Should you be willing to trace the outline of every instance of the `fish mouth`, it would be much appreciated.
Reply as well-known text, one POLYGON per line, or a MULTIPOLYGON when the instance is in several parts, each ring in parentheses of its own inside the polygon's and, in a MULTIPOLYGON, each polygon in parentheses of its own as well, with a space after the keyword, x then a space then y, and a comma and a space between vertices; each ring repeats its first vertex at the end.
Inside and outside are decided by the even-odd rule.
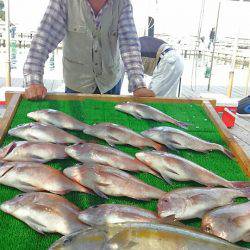
POLYGON ((5 202, 6 203, 2 203, 0 206, 0 210, 6 213, 10 213, 10 206, 5 202))
POLYGON ((115 109, 120 111, 121 109, 122 111, 122 105, 121 104, 117 104, 115 107, 115 109))

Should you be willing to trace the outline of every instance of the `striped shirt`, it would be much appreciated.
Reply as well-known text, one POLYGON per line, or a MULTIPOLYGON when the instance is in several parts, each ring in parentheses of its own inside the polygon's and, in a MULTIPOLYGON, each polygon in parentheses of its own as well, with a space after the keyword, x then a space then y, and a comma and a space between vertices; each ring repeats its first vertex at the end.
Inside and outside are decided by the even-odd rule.
MULTIPOLYGON (((50 54, 65 37, 67 30, 67 7, 66 0, 51 0, 36 34, 33 39, 31 45, 23 70, 24 74, 24 80, 27 85, 34 83, 43 84, 44 65, 50 54)), ((129 81, 129 93, 139 88, 145 87, 145 84, 143 80, 143 69, 140 50, 140 44, 134 22, 132 7, 130 0, 123 0, 127 3, 125 6, 119 19, 118 28, 119 44, 121 55, 129 81)), ((112 4, 113 0, 109 0, 100 12, 96 16, 89 3, 89 7, 96 25, 99 26, 103 10, 108 4, 112 4)))

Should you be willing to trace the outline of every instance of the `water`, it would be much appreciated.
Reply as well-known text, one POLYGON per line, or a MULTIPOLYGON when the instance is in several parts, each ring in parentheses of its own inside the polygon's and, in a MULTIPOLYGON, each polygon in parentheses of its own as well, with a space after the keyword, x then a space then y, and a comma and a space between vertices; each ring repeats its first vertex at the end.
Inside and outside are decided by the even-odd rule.
MULTIPOLYGON (((196 67, 193 61, 193 57, 185 58, 185 66, 182 78, 182 82, 184 89, 184 91, 199 90, 199 92, 206 91, 208 82, 208 79, 205 77, 207 68, 210 64, 210 58, 199 58, 196 67)), ((64 91, 62 67, 62 49, 57 49, 52 53, 51 53, 45 65, 44 74, 44 82, 49 91, 64 91)), ((19 87, 23 87, 23 66, 28 53, 29 48, 19 48, 12 44, 11 49, 11 66, 12 86, 19 87)), ((229 82, 229 77, 230 65, 221 60, 215 60, 214 65, 211 84, 212 88, 220 87, 222 93, 222 87, 225 95, 227 86, 229 82)), ((241 66, 235 70, 235 74, 234 89, 241 89, 235 97, 241 97, 245 94, 244 92, 248 71, 247 67, 243 68, 241 66)), ((3 47, 0 47, 0 87, 4 85, 5 70, 4 63, 6 54, 3 47)), ((122 89, 122 94, 128 94, 128 80, 125 78, 122 89)), ((145 80, 149 83, 151 78, 146 76, 145 80)))

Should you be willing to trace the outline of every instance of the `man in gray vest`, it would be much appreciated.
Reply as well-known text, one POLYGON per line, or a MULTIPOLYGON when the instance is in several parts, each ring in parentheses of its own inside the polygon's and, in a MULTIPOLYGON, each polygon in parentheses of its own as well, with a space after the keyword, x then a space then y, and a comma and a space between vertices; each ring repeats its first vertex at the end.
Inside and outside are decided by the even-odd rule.
POLYGON ((141 53, 144 69, 144 73, 152 77, 151 84, 150 82, 149 89, 151 90, 158 96, 173 98, 176 98, 178 87, 179 86, 184 66, 183 58, 172 48, 164 41, 160 39, 153 37, 146 36, 140 37, 141 49, 141 53))
POLYGON ((132 8, 130 0, 51 0, 37 33, 32 42, 27 59, 24 66, 24 77, 27 87, 25 92, 27 99, 43 99, 48 91, 43 84, 44 65, 49 55, 57 46, 63 40, 63 76, 66 87, 64 92, 71 93, 119 94, 120 94, 121 82, 123 75, 123 64, 128 75, 129 83, 129 92, 133 92, 134 96, 139 97, 153 97, 155 93, 147 88, 143 80, 143 70, 140 52, 140 46, 133 18, 132 8))

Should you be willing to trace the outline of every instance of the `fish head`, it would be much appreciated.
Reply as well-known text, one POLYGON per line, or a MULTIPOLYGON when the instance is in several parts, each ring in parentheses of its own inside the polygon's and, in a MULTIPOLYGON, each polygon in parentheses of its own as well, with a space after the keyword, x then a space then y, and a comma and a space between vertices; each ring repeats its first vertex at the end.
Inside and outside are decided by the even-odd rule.
POLYGON ((34 201, 36 197, 36 193, 28 193, 26 194, 20 194, 16 196, 16 197, 11 200, 5 202, 0 205, 0 210, 9 214, 15 214, 17 210, 24 207, 29 204, 30 204, 34 201))
POLYGON ((79 144, 75 144, 71 146, 69 146, 65 148, 65 152, 70 156, 74 158, 77 157, 81 156, 84 145, 84 143, 77 143, 79 144))
POLYGON ((73 167, 69 167, 63 170, 63 174, 72 179, 78 182, 81 182, 82 179, 84 179, 88 180, 89 178, 90 168, 86 166, 80 165, 78 164, 73 167))
POLYGON ((157 140, 159 136, 160 136, 158 132, 153 128, 154 129, 151 129, 141 132, 141 135, 145 137, 150 139, 158 141, 157 140))
POLYGON ((52 249, 54 250, 58 250, 65 249, 63 250, 71 249, 74 245, 74 244, 78 237, 79 233, 78 231, 76 232, 75 232, 69 235, 64 236, 55 242, 49 249, 52 250, 52 249))
POLYGON ((44 113, 44 111, 40 110, 36 111, 34 111, 27 114, 27 117, 36 121, 39 121, 43 115, 44 113))
POLYGON ((99 207, 101 206, 97 205, 96 206, 88 207, 90 208, 86 209, 83 211, 79 213, 79 219, 85 223, 90 225, 95 221, 97 220, 100 215, 100 211, 99 207))
POLYGON ((20 137, 24 137, 28 134, 31 127, 34 126, 34 123, 29 123, 27 124, 23 124, 9 130, 8 133, 9 135, 18 137, 22 136, 20 137))
POLYGON ((201 229, 205 232, 209 234, 215 235, 215 236, 226 239, 227 237, 227 233, 226 233, 229 229, 230 225, 229 227, 228 219, 222 217, 220 218, 215 218, 209 214, 207 214, 203 217, 202 222, 201 229))
POLYGON ((73 233, 69 235, 64 236, 55 242, 49 249, 50 250, 58 250, 85 249, 104 249, 103 247, 107 239, 105 232, 102 231, 97 229, 85 229, 87 230, 78 231, 73 233))
POLYGON ((51 113, 55 113, 58 111, 51 109, 46 109, 42 110, 39 110, 31 112, 27 114, 27 117, 36 121, 40 121, 47 118, 49 114, 50 115, 51 113))
POLYGON ((138 160, 149 166, 155 165, 154 164, 155 160, 157 160, 154 156, 154 151, 146 151, 142 152, 136 153, 136 155, 135 155, 138 160))
POLYGON ((122 102, 124 103, 117 104, 115 107, 115 109, 121 111, 125 112, 129 112, 133 111, 134 107, 130 102, 122 102))
POLYGON ((162 218, 172 216, 174 215, 178 220, 178 217, 182 215, 185 211, 187 207, 188 200, 179 196, 177 196, 171 197, 170 195, 166 195, 161 198, 158 203, 158 215, 162 218))

